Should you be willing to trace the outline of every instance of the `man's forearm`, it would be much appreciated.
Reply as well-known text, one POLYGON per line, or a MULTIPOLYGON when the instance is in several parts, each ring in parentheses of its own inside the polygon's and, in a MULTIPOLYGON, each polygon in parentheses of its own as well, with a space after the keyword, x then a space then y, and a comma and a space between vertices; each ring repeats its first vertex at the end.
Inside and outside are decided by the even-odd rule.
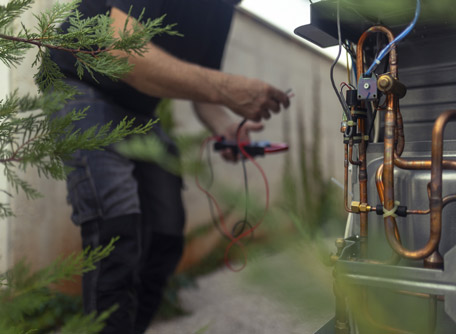
POLYGON ((147 45, 147 51, 143 57, 130 57, 130 61, 134 66, 133 70, 123 80, 142 93, 154 96, 168 98, 179 98, 202 102, 217 103, 225 103, 219 87, 223 87, 224 73, 202 67, 198 65, 182 61, 167 53, 151 43, 147 45))
POLYGON ((214 134, 220 135, 224 133, 226 129, 232 122, 230 117, 222 106, 213 104, 194 102, 193 105, 195 113, 200 121, 214 134))

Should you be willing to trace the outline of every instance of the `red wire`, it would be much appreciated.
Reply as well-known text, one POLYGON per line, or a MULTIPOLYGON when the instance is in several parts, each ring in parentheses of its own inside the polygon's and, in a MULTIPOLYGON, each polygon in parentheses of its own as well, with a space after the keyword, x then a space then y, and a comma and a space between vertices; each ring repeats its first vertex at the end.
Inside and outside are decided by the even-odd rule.
MULTIPOLYGON (((227 229, 224 218, 223 213, 217 201, 213 195, 209 191, 202 187, 199 181, 198 174, 195 174, 195 181, 198 188, 204 193, 205 193, 212 202, 216 208, 222 230, 225 235, 231 240, 230 245, 230 249, 234 244, 238 244, 241 249, 242 253, 244 257, 244 268, 247 261, 246 251, 245 253, 244 245, 239 241, 233 241, 235 239, 227 229)), ((219 138, 217 137, 209 137, 204 140, 202 145, 200 149, 200 160, 202 161, 203 152, 205 147, 209 141, 216 140, 219 138)), ((230 264, 225 257, 224 263, 230 270, 237 271, 232 268, 230 264)))
POLYGON ((250 156, 245 150, 243 146, 240 142, 240 127, 237 132, 236 139, 240 150, 245 157, 255 165, 260 172, 262 176, 264 181, 266 194, 266 198, 265 209, 263 215, 256 224, 249 229, 238 236, 234 238, 232 238, 230 243, 227 247, 225 251, 224 257, 225 263, 228 268, 233 271, 238 272, 245 268, 247 261, 245 253, 244 254, 245 260, 240 268, 236 269, 232 267, 228 256, 230 251, 234 244, 238 243, 242 245, 240 242, 241 239, 249 235, 259 227, 263 221, 269 209, 269 186, 267 178, 265 173, 261 166, 257 162, 257 161, 250 156))
MULTIPOLYGON (((222 211, 215 198, 209 191, 203 188, 199 182, 198 176, 196 173, 195 179, 197 187, 204 193, 205 193, 212 202, 216 208, 219 219, 223 232, 230 240, 230 244, 226 247, 224 255, 224 262, 227 267, 234 272, 238 272, 244 269, 247 263, 247 255, 244 246, 241 241, 241 239, 249 235, 259 227, 263 221, 269 209, 269 184, 265 173, 261 166, 248 154, 244 148, 245 143, 240 143, 240 131, 241 127, 239 127, 236 138, 239 149, 244 156, 255 165, 261 174, 264 181, 266 194, 266 199, 264 212, 262 216, 256 224, 246 231, 235 237, 229 232, 226 226, 222 211), (236 244, 240 246, 244 259, 243 264, 238 268, 233 267, 229 259, 229 253, 231 249, 236 244)), ((204 140, 200 150, 200 161, 202 157, 205 147, 209 141, 218 139, 218 137, 209 137, 204 140)))
POLYGON ((340 85, 341 88, 342 86, 346 87, 350 90, 354 89, 353 88, 345 82, 342 82, 340 85))

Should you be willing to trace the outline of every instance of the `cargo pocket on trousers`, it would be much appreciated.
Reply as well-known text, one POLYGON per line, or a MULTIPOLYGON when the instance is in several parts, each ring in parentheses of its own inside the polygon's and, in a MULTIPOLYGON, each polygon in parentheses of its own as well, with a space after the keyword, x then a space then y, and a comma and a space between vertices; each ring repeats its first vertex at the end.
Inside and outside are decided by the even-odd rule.
POLYGON ((72 206, 73 210, 72 217, 73 222, 77 225, 93 219, 102 217, 102 210, 101 203, 97 195, 97 191, 91 175, 90 170, 86 162, 82 160, 82 163, 78 163, 76 167, 67 175, 68 201, 72 206))

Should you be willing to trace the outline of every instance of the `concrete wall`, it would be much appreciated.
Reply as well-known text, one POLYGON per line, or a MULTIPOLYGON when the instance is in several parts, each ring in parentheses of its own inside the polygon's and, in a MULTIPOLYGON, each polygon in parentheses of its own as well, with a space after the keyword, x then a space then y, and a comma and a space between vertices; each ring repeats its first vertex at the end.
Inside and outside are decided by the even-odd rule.
MULTIPOLYGON (((245 13, 239 12, 235 16, 224 63, 224 67, 226 71, 264 79, 283 89, 293 88, 295 95, 290 108, 267 122, 265 131, 255 135, 252 139, 265 139, 273 141, 288 141, 291 148, 290 154, 296 155, 296 140, 299 129, 297 120, 302 119, 305 123, 305 137, 310 140, 314 120, 312 111, 316 104, 320 103, 322 142, 322 157, 325 163, 324 174, 328 177, 334 175, 341 180, 342 175, 339 168, 336 172, 334 165, 342 166, 343 162, 340 147, 341 139, 338 130, 340 122, 340 109, 329 82, 329 68, 331 60, 298 42, 271 28, 245 13), (316 91, 320 92, 318 97, 314 96, 316 91), (316 84, 321 88, 316 90, 316 84)), ((15 195, 11 205, 17 216, 7 222, 3 222, 0 229, 1 255, 1 272, 23 257, 27 257, 36 268, 44 266, 57 257, 79 249, 80 238, 78 230, 70 223, 70 209, 66 203, 66 191, 64 182, 43 179, 39 179, 34 171, 29 170, 24 177, 44 194, 44 198, 32 201, 26 199, 23 194, 15 195)), ((189 228, 203 222, 209 221, 209 211, 206 198, 195 188, 192 179, 186 180, 187 188, 184 193, 188 216, 189 228)), ((259 159, 271 183, 271 192, 277 195, 285 157, 283 154, 259 159)), ((187 102, 177 101, 175 106, 179 132, 197 132, 202 128, 195 119, 187 102)), ((11 72, 11 89, 19 88, 21 93, 34 91, 29 59, 24 65, 11 72)), ((239 165, 227 164, 216 158, 214 169, 217 177, 240 187, 242 192, 242 171, 239 165)), ((258 190, 258 196, 264 196, 263 183, 258 172, 249 165, 249 179, 252 191, 258 190)), ((53 1, 41 0, 27 15, 24 22, 33 22, 32 13, 45 8, 53 1)), ((343 68, 337 68, 337 77, 341 78, 344 73, 343 68)))
MULTIPOLYGON (((8 260, 7 256, 8 252, 8 242, 9 224, 8 219, 3 220, 5 221, 0 221, 0 272, 4 272, 8 265, 8 260)), ((3 78, 0 81, 0 99, 3 99, 10 91, 10 82, 11 84, 10 71, 6 65, 0 62, 0 78, 3 78)), ((9 188, 5 178, 3 176, 3 170, 1 167, 0 178, 0 189, 8 190, 9 188)), ((10 200, 6 193, 0 191, 0 200, 2 203, 6 203, 10 200)), ((0 5, 5 5, 9 1, 5 0, 0 0, 0 5)))

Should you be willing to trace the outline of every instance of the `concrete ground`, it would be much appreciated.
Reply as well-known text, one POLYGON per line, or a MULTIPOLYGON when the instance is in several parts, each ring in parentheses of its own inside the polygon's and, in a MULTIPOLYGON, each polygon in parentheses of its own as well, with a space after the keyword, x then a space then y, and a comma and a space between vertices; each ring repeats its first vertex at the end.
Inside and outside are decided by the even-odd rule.
POLYGON ((250 260, 242 272, 233 272, 225 268, 198 279, 197 288, 183 289, 179 295, 184 308, 190 314, 167 321, 153 323, 146 334, 233 334, 277 334, 288 333, 312 334, 333 316, 333 306, 331 268, 324 267, 319 260, 315 248, 302 245, 275 255, 262 255, 250 260))

